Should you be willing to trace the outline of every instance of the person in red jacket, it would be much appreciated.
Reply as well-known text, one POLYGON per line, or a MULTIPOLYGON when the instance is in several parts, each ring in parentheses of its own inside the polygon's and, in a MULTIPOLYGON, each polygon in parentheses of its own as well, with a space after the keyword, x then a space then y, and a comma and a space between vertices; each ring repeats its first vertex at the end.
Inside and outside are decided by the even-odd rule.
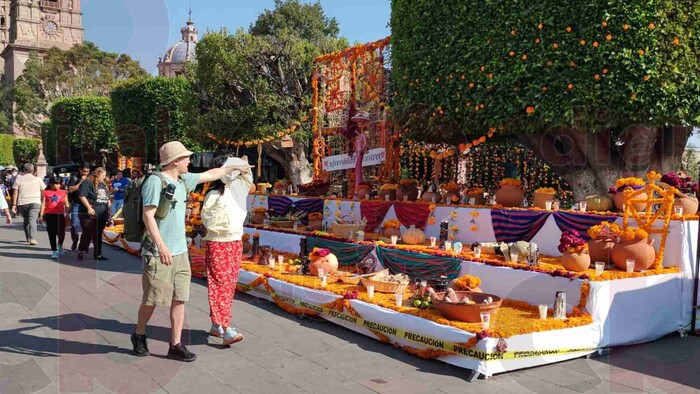
POLYGON ((66 217, 70 212, 70 204, 68 198, 67 191, 61 188, 62 181, 59 177, 54 176, 50 179, 49 188, 42 191, 39 219, 45 221, 52 253, 51 258, 56 259, 64 253, 63 244, 65 237, 66 217))

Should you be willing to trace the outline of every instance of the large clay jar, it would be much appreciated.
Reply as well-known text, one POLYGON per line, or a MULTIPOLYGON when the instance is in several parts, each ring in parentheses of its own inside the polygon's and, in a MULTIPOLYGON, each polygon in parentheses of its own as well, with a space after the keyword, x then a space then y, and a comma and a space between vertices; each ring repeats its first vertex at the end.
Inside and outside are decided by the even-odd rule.
POLYGON ((413 185, 408 185, 410 186, 399 187, 396 193, 396 197, 398 201, 404 201, 404 197, 406 197, 407 201, 416 201, 418 198, 419 190, 417 186, 413 185))
MULTIPOLYGON (((613 200, 616 207, 618 211, 623 212, 624 196, 624 189, 618 191, 614 196, 613 200)), ((640 212, 646 210, 646 203, 634 203, 635 209, 640 212)), ((647 194, 644 192, 633 198, 637 200, 647 199, 647 194)))
POLYGON ((591 211, 606 212, 611 210, 613 206, 613 200, 609 196, 605 195, 594 195, 590 196, 586 196, 585 200, 587 207, 587 211, 591 211))
POLYGON ((612 260, 611 256, 612 250, 616 243, 613 238, 601 238, 593 240, 594 239, 588 240, 590 259, 594 262, 601 262, 610 263, 612 260))
POLYGON ((467 203, 472 205, 482 205, 480 206, 486 205, 486 200, 482 194, 475 195, 471 195, 467 194, 467 203), (474 200, 473 204, 471 202, 472 198, 474 200))
POLYGON ((251 220, 255 224, 264 224, 264 222, 266 218, 266 214, 263 212, 259 213, 254 213, 251 220))
POLYGON ((322 228, 322 220, 310 220, 308 221, 307 230, 310 231, 320 231, 322 228))
POLYGON ((687 214, 693 215, 697 213, 699 205, 698 199, 693 195, 688 194, 683 197, 676 196, 674 203, 674 207, 683 207, 683 215, 689 215, 687 214))
POLYGON ((502 205, 506 207, 520 207, 523 201, 525 193, 521 188, 510 185, 504 185, 499 188, 495 195, 496 203, 502 205))
POLYGON ((635 271, 640 271, 648 269, 653 264, 656 257, 656 252, 653 246, 654 239, 649 238, 643 239, 635 239, 631 241, 622 241, 616 244, 612 251, 612 258, 613 262, 617 268, 623 271, 627 271, 626 262, 627 259, 635 260, 635 271))
POLYGON ((318 269, 323 269, 324 275, 332 275, 337 272, 338 266, 338 262, 337 257, 333 254, 326 255, 327 256, 313 260, 309 265, 309 270, 312 275, 318 275, 318 269))
POLYGON ((435 203, 440 203, 442 199, 440 194, 433 192, 423 192, 421 196, 421 200, 427 202, 433 202, 433 199, 435 203))
POLYGON ((382 232, 385 237, 389 238, 393 235, 395 235, 400 238, 401 238, 401 233, 400 228, 392 227, 384 227, 382 232))
POLYGON ((548 201, 552 201, 552 204, 556 198, 556 193, 549 193, 539 192, 535 191, 533 194, 533 205, 538 208, 545 209, 546 209, 546 202, 548 201))
POLYGON ((460 204, 460 194, 457 192, 447 192, 445 195, 445 203, 453 205, 460 204))
POLYGON ((370 194, 370 190, 366 188, 359 188, 356 193, 355 193, 360 200, 362 200, 369 199, 370 194))
POLYGON ((392 201, 396 200, 397 193, 396 189, 389 189, 385 190, 380 190, 378 193, 379 199, 383 201, 387 199, 386 197, 387 195, 389 196, 388 201, 392 201))
POLYGON ((563 265, 567 270, 577 272, 582 272, 589 268, 591 261, 591 257, 586 249, 582 251, 577 253, 564 253, 561 259, 563 265))

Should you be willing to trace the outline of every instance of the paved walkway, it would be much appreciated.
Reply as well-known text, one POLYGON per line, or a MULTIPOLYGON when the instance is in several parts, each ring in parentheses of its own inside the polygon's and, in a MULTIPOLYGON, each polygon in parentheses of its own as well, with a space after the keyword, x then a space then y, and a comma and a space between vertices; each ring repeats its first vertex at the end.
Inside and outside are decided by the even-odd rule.
POLYGON ((78 261, 74 252, 68 252, 57 262, 49 259, 48 243, 43 227, 36 248, 19 241, 24 238, 20 225, 0 228, 0 394, 69 392, 76 393, 299 393, 507 393, 584 393, 658 391, 673 393, 699 392, 700 386, 700 338, 671 336, 649 344, 617 349, 609 356, 590 360, 582 359, 500 375, 471 383, 466 382, 467 371, 435 361, 423 360, 387 345, 321 320, 309 319, 300 320, 279 310, 274 304, 239 293, 234 303, 234 320, 246 339, 228 349, 211 342, 205 331, 210 326, 205 281, 192 282, 192 296, 187 308, 186 330, 183 337, 199 358, 196 362, 187 364, 166 359, 169 321, 167 309, 158 309, 149 326, 151 357, 139 358, 130 355, 130 339, 141 294, 140 259, 106 245, 104 254, 110 258, 108 262, 78 261))

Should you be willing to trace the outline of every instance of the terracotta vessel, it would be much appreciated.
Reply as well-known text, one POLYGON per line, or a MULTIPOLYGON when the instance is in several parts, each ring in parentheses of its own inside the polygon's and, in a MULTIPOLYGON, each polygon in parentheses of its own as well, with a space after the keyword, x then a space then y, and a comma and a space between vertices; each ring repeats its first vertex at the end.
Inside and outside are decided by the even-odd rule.
POLYGON ((358 199, 362 200, 369 199, 370 197, 370 190, 365 188, 360 188, 356 193, 358 199))
POLYGON ((378 193, 379 199, 383 201, 386 200, 386 196, 388 195, 389 197, 388 201, 392 201, 396 200, 396 197, 397 193, 396 189, 389 189, 387 190, 380 190, 378 193))
POLYGON ((546 209, 546 201, 552 201, 552 205, 556 197, 556 193, 547 193, 539 192, 535 191, 533 195, 533 205, 538 208, 545 209, 546 209))
POLYGON ((683 215, 696 214, 699 206, 699 202, 697 198, 693 195, 685 195, 684 197, 680 197, 676 196, 674 203, 674 207, 683 207, 683 215))
POLYGON ((504 185, 499 188, 495 195, 496 203, 504 206, 505 207, 520 207, 523 201, 525 193, 522 189, 511 185, 504 185))
POLYGON ((404 201, 404 196, 407 196, 407 201, 416 201, 418 198, 419 191, 418 187, 414 185, 399 187, 396 193, 396 199, 399 201, 404 201))
POLYGON ((606 212, 611 210, 613 206, 613 199, 606 195, 593 195, 591 196, 587 196, 585 199, 587 207, 587 211, 591 211, 606 212))
POLYGON ((481 312, 488 312, 492 314, 501 306, 502 298, 492 294, 464 291, 454 291, 459 299, 466 296, 477 304, 470 304, 450 303, 443 301, 445 293, 437 293, 438 299, 431 301, 437 310, 438 309, 443 316, 448 319, 472 323, 477 323, 481 321, 481 312), (488 297, 492 298, 493 302, 486 304, 482 303, 488 297))
POLYGON ((473 197, 474 201, 473 205, 486 205, 486 200, 483 195, 484 194, 474 195, 469 195, 467 194, 466 200, 468 205, 469 203, 473 197))
POLYGON ((567 270, 577 272, 582 272, 589 268, 591 261, 591 257, 586 249, 582 251, 577 253, 564 253, 561 258, 562 264, 567 270))
POLYGON ((266 213, 262 212, 264 213, 254 213, 251 219, 254 224, 264 224, 264 222, 266 218, 266 213))
POLYGON ((309 265, 309 270, 312 275, 318 275, 318 269, 323 269, 325 275, 332 275, 337 272, 338 266, 338 261, 336 256, 332 253, 324 257, 313 260, 311 262, 309 265))
POLYGON ((322 220, 309 220, 307 227, 308 231, 320 231, 322 228, 322 220))
MULTIPOLYGON (((624 189, 616 193, 613 198, 614 204, 618 211, 623 212, 624 196, 624 189)), ((646 203, 635 203, 634 205, 637 211, 642 211, 646 209, 646 203)), ((645 192, 633 198, 636 199, 647 199, 647 195, 645 192)))
POLYGON ((623 271, 627 271, 626 260, 630 259, 635 260, 635 271, 640 271, 645 270, 652 266, 656 257, 656 252, 653 246, 654 239, 650 238, 643 239, 637 239, 630 241, 621 241, 615 245, 612 251, 612 258, 613 262, 617 268, 623 271))
POLYGON ((245 239, 242 243, 243 254, 251 253, 250 252, 252 248, 252 245, 250 241, 245 241, 245 239))
POLYGON ((461 203, 461 197, 459 193, 457 192, 447 192, 444 199, 446 204, 456 205, 461 203))
POLYGON ((423 192, 421 196, 421 200, 427 202, 432 202, 434 197, 436 203, 440 203, 442 200, 440 194, 433 192, 423 192))
POLYGON ((390 227, 384 227, 382 233, 385 237, 389 238, 393 235, 395 235, 400 238, 401 238, 401 233, 400 228, 390 227))
POLYGON ((612 260, 611 256, 612 250, 616 243, 613 238, 602 238, 594 240, 592 239, 588 241, 589 249, 589 253, 591 261, 596 262, 601 262, 610 263, 612 260))

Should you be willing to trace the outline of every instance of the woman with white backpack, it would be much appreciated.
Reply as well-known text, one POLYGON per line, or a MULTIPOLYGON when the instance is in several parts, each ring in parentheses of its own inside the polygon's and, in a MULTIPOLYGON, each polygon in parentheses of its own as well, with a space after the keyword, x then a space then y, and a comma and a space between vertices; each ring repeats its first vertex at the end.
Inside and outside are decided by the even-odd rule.
POLYGON ((243 226, 247 213, 247 197, 253 184, 253 179, 247 159, 244 155, 243 158, 217 158, 215 164, 226 166, 235 166, 247 169, 240 171, 236 170, 211 184, 205 196, 201 214, 202 223, 207 230, 206 236, 202 239, 207 242, 205 259, 208 279, 208 294, 212 324, 209 335, 223 338, 223 344, 228 345, 241 341, 244 337, 231 326, 231 309, 242 259, 242 244, 243 226))

